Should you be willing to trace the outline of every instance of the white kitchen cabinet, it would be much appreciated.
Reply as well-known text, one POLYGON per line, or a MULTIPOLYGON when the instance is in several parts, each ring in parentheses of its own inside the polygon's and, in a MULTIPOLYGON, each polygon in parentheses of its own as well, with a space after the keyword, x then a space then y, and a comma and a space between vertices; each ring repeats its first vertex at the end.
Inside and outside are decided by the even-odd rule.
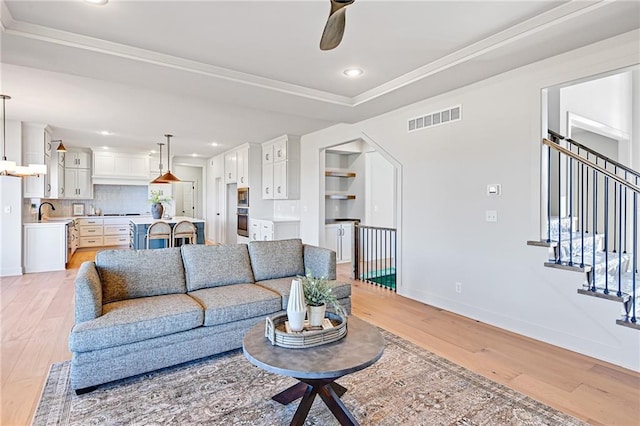
POLYGON ((81 218, 77 220, 79 233, 79 248, 90 247, 98 247, 104 245, 103 236, 103 230, 104 220, 101 218, 81 218))
POLYGON ((299 137, 289 135, 285 135, 271 141, 265 142, 262 147, 263 170, 262 193, 263 199, 295 199, 299 198, 300 150, 300 141, 299 137))
POLYGON ((86 151, 67 151, 65 155, 64 162, 66 168, 91 169, 91 153, 86 151))
POLYGON ((64 222, 50 222, 46 223, 25 223, 23 229, 24 253, 24 269, 25 273, 65 270, 67 258, 67 224, 64 222))
MULTIPOLYGON (((22 145, 23 165, 28 166, 28 164, 46 164, 49 172, 50 156, 46 154, 50 151, 50 137, 47 130, 46 125, 34 123, 22 123, 22 145)), ((23 198, 42 198, 49 197, 50 191, 47 175, 41 175, 39 176, 28 176, 23 179, 23 198)))
POLYGON ((353 222, 344 222, 346 223, 331 224, 325 225, 325 247, 335 251, 336 253, 336 261, 339 263, 350 262, 352 258, 353 244, 353 222))
POLYGON ((273 199, 274 171, 274 164, 272 163, 262 164, 262 199, 273 199))
POLYGON ((87 199, 93 198, 93 188, 91 176, 91 171, 88 169, 67 168, 65 164, 64 171, 64 183, 63 190, 64 198, 87 199))
POLYGON ((230 152, 227 152, 224 156, 225 180, 225 184, 236 183, 238 188, 244 188, 249 187, 249 180, 250 148, 249 144, 242 145, 242 147, 230 152))
POLYGON ((103 228, 103 242, 104 246, 128 246, 130 243, 130 219, 125 217, 105 217, 103 220, 104 223, 103 228))
POLYGON ((106 151, 93 151, 93 158, 94 167, 92 176, 95 184, 145 185, 149 180, 150 170, 149 159, 146 154, 106 151))
POLYGON ((226 184, 237 183, 237 152, 233 151, 225 154, 224 157, 225 179, 226 184))
POLYGON ((236 172, 237 176, 236 180, 238 188, 244 188, 249 187, 249 146, 244 146, 246 147, 241 148, 236 151, 236 163, 237 167, 236 172))
POLYGON ((250 241, 268 241, 295 238, 299 238, 299 221, 295 220, 270 220, 250 218, 249 237, 250 241))

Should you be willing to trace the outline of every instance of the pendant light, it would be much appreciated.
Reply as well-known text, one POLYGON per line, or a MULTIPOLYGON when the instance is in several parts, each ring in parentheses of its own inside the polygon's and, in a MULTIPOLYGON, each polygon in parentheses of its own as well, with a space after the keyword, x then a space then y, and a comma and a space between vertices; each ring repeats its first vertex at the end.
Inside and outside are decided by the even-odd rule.
POLYGON ((11 97, 7 95, 2 94, 0 97, 2 98, 3 110, 2 122, 3 126, 3 154, 2 159, 0 162, 0 175, 7 175, 12 173, 16 171, 16 165, 15 161, 8 161, 6 155, 6 128, 5 107, 5 103, 6 99, 11 99, 11 97))
POLYGON ((168 171, 164 174, 155 180, 155 183, 163 183, 180 182, 181 180, 171 173, 170 168, 170 138, 174 136, 170 134, 163 135, 167 138, 167 159, 168 171))
POLYGON ((63 144, 62 140, 52 140, 51 143, 59 142, 59 144, 57 148, 56 147, 56 152, 67 152, 67 150, 65 146, 63 144))
POLYGON ((151 184, 166 183, 168 182, 160 181, 160 179, 163 175, 162 152, 162 146, 164 146, 164 143, 157 143, 158 146, 159 144, 159 166, 158 164, 159 170, 159 175, 155 179, 150 182, 151 184))

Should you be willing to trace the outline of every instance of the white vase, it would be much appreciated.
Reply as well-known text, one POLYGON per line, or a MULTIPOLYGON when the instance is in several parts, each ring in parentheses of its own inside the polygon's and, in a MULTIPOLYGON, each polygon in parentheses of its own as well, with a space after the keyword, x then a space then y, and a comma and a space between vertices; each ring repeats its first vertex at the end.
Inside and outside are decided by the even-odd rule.
POLYGON ((326 304, 319 306, 308 306, 309 318, 309 326, 315 327, 322 326, 323 321, 325 316, 326 304))
POLYGON ((304 326, 304 321, 306 313, 306 306, 302 284, 300 280, 294 279, 291 284, 291 288, 287 306, 287 314, 289 325, 291 331, 302 331, 304 326))

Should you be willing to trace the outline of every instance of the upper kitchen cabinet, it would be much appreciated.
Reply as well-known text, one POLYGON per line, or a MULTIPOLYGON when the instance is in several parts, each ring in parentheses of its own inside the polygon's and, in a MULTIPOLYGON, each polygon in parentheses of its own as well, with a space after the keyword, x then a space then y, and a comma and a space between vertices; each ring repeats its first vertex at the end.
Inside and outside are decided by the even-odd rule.
POLYGON ((284 135, 275 139, 262 144, 262 199, 299 199, 300 149, 300 137, 289 135, 284 135))
POLYGON ((144 185, 148 184, 150 171, 149 158, 147 154, 131 153, 107 151, 93 151, 93 162, 94 166, 93 173, 93 184, 126 185, 144 185))
MULTIPOLYGON (((50 169, 51 138, 46 125, 34 123, 28 123, 22 122, 22 146, 23 164, 46 164, 48 173, 50 169)), ((39 176, 30 176, 23 179, 23 198, 48 198, 51 194, 51 189, 48 175, 41 175, 39 176)))
POLYGON ((91 153, 87 151, 67 151, 64 160, 64 164, 66 168, 89 169, 91 168, 91 153))
POLYGON ((64 155, 64 183, 60 192, 63 194, 63 198, 80 199, 89 199, 93 198, 93 184, 91 174, 91 155, 89 151, 73 150, 68 150, 64 155))
POLYGON ((254 159, 260 154, 254 154, 259 151, 260 147, 253 144, 244 144, 232 151, 225 153, 224 157, 225 177, 225 183, 227 184, 236 183, 238 188, 246 188, 250 187, 250 181, 255 179, 250 179, 250 170, 253 169, 258 170, 259 166, 259 160, 254 159), (253 162, 253 168, 251 165, 253 162))

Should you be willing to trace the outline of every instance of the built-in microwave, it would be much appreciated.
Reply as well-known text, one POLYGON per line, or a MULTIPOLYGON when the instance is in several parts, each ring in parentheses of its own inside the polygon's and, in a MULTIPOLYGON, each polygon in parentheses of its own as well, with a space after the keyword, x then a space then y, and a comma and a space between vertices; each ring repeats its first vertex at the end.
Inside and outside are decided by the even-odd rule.
POLYGON ((248 208, 249 206, 249 188, 238 188, 237 191, 237 207, 242 208, 248 208))

